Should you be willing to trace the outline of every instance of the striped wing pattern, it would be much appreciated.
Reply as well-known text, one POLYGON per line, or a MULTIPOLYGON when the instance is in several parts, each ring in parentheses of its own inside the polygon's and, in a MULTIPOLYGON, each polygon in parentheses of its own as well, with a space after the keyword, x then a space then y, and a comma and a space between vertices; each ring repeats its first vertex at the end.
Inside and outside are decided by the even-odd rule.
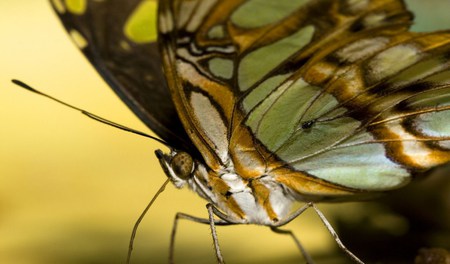
POLYGON ((292 200, 308 201, 354 199, 377 192, 398 188, 408 183, 414 175, 448 162, 450 158, 450 47, 450 32, 417 33, 409 32, 413 17, 400 0, 160 0, 158 13, 159 51, 156 42, 156 31, 152 30, 150 18, 157 8, 155 0, 51 0, 52 5, 77 45, 119 96, 152 130, 178 150, 186 151, 197 160, 189 178, 174 180, 173 168, 165 167, 165 155, 160 160, 168 176, 180 187, 186 184, 226 214, 230 222, 274 225, 288 216, 292 200))
MULTIPOLYGON (((416 33, 407 31, 412 22, 412 15, 401 0, 284 1, 254 0, 165 0, 160 3, 159 26, 164 66, 172 96, 181 119, 190 137, 203 156, 209 169, 216 171, 231 167, 246 183, 267 176, 294 191, 297 198, 303 200, 347 194, 382 191, 398 188, 408 183, 412 175, 448 162, 450 158, 450 71, 449 66, 450 32, 416 33)), ((261 192, 262 201, 271 188, 252 186, 253 193, 261 192)))

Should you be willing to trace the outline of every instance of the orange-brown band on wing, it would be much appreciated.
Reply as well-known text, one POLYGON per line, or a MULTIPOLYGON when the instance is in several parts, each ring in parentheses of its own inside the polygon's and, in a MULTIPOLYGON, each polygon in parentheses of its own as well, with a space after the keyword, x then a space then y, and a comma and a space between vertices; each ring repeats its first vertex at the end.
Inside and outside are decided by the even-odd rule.
POLYGON ((374 128, 371 129, 371 133, 380 141, 385 141, 385 145, 388 156, 396 162, 415 170, 426 170, 439 165, 446 163, 450 161, 450 150, 448 151, 436 148, 431 148, 430 144, 425 144, 430 138, 420 138, 407 131, 399 122, 392 122, 393 124, 388 123, 384 124, 379 124, 374 128))
MULTIPOLYGON (((245 126, 237 124, 232 134, 230 141, 230 145, 229 149, 236 173, 241 177, 246 180, 259 177, 264 174, 267 170, 267 166, 265 161, 262 155, 258 150, 258 146, 255 144, 254 139, 249 129, 245 126)), ((242 119, 242 115, 236 110, 234 120, 236 124, 238 121, 236 120, 242 119)))
POLYGON ((279 168, 270 172, 270 175, 273 176, 276 181, 281 183, 288 187, 295 192, 301 196, 310 197, 315 197, 316 199, 320 199, 324 197, 341 196, 346 196, 361 193, 360 191, 354 190, 329 183, 319 179, 313 178, 301 172, 295 171, 288 168, 279 168))

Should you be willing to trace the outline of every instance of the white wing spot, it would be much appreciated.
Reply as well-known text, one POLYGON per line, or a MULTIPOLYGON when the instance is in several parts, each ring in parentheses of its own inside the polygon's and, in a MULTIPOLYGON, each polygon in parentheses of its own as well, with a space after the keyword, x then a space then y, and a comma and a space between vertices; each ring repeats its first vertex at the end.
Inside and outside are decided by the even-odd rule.
POLYGON ((382 13, 374 13, 376 14, 371 14, 365 17, 363 21, 363 25, 367 28, 373 28, 378 26, 381 25, 386 17, 386 14, 382 13))
POLYGON ((346 61, 352 63, 358 60, 366 58, 371 55, 375 54, 376 52, 380 51, 388 44, 389 40, 383 37, 375 37, 377 38, 363 39, 359 40, 348 45, 341 49, 342 50, 337 51, 337 55, 341 60, 346 61))
POLYGON ((391 76, 397 73, 418 61, 420 58, 420 52, 418 48, 412 45, 399 45, 388 49, 375 56, 369 63, 369 69, 371 76, 374 80, 379 80, 386 77, 391 76))
POLYGON ((367 7, 369 3, 369 1, 367 0, 349 0, 347 1, 349 10, 353 13, 355 13, 361 11, 367 7))
POLYGON ((191 95, 190 102, 198 121, 202 129, 213 144, 215 144, 217 153, 223 162, 227 161, 228 151, 227 129, 218 111, 212 104, 209 98, 198 92, 193 92, 191 95))

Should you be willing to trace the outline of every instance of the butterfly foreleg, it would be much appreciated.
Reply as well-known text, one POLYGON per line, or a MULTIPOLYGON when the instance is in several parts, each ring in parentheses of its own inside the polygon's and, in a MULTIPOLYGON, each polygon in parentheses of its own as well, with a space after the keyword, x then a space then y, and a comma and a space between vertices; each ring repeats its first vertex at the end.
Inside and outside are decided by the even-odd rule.
POLYGON ((213 238, 215 251, 218 263, 224 263, 223 257, 220 252, 220 248, 218 243, 218 239, 215 227, 215 225, 229 225, 234 224, 225 221, 221 219, 214 219, 214 212, 213 207, 210 203, 207 206, 209 218, 207 219, 194 216, 183 213, 177 213, 174 219, 174 223, 172 229, 170 242, 169 255, 169 264, 173 264, 174 262, 175 238, 178 224, 178 221, 181 219, 189 220, 198 223, 211 225, 210 226, 213 238))

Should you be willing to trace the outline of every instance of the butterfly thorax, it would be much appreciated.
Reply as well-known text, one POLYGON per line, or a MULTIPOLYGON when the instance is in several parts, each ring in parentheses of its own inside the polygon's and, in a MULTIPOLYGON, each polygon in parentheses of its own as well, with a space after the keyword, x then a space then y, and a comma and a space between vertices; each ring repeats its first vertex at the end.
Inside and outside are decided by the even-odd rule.
POLYGON ((195 160, 188 154, 184 152, 172 150, 169 154, 164 154, 160 151, 155 152, 166 174, 177 188, 181 188, 186 185, 195 192, 212 204, 226 216, 225 220, 234 223, 257 224, 272 226, 287 217, 291 208, 294 198, 289 190, 283 185, 278 183, 269 175, 262 175, 250 178, 242 178, 235 170, 232 161, 217 170, 210 169, 201 162, 195 160))

